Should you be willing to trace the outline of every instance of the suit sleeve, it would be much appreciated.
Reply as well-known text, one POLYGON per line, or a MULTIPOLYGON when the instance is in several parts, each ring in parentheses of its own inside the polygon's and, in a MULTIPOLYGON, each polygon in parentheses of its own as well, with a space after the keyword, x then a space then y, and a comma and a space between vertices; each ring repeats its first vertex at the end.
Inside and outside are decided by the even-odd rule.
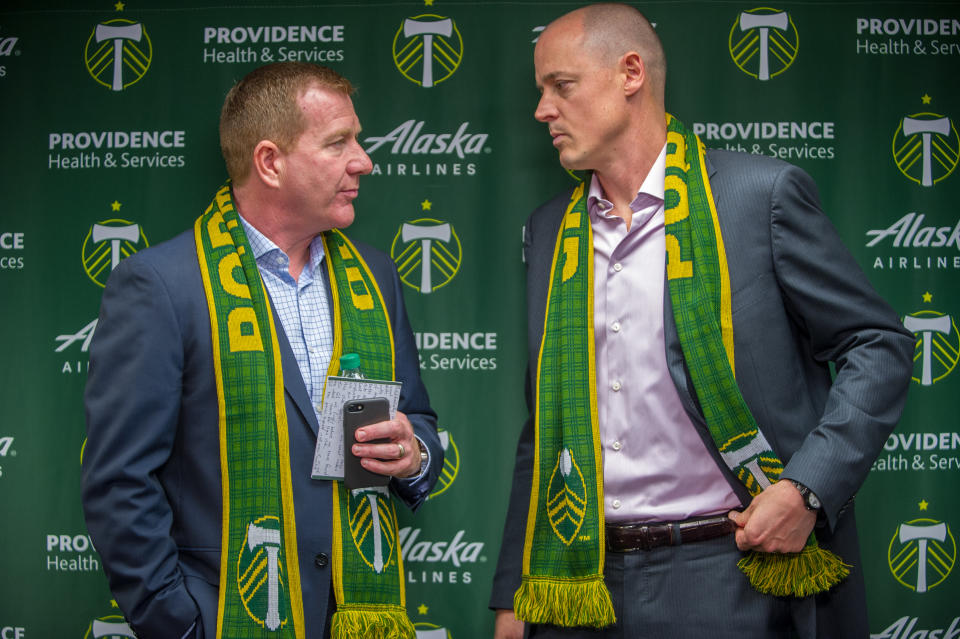
POLYGON ((396 380, 403 382, 398 409, 407 415, 417 437, 427 447, 430 465, 418 476, 409 480, 395 478, 390 482, 394 492, 414 511, 427 499, 436 482, 443 467, 444 453, 437 432, 437 417, 430 405, 429 396, 420 376, 419 354, 406 311, 399 277, 391 260, 389 269, 390 287, 381 287, 384 297, 391 296, 391 300, 385 300, 393 312, 392 318, 395 347, 395 364, 396 380))
POLYGON ((787 165, 776 178, 771 199, 771 226, 774 268, 789 314, 809 343, 811 356, 820 363, 833 362, 837 370, 821 418, 786 465, 782 477, 802 482, 821 498, 830 526, 834 526, 840 508, 856 493, 900 417, 910 381, 915 340, 886 302, 877 294, 821 209, 814 181, 799 168, 787 165))
POLYGON ((122 611, 140 639, 182 636, 198 618, 199 610, 186 589, 178 565, 177 547, 170 534, 173 514, 157 474, 169 457, 177 433, 183 364, 182 337, 168 292, 155 270, 143 260, 125 259, 114 271, 104 293, 98 323, 91 350, 89 375, 85 393, 87 435, 82 464, 82 500, 88 530, 100 556, 112 591, 122 611))
MULTIPOLYGON (((513 609, 513 595, 521 585, 524 547, 532 483, 534 450, 534 418, 535 404, 533 393, 531 366, 535 366, 535 362, 528 362, 527 371, 524 377, 525 395, 528 413, 521 430, 516 450, 514 472, 498 561, 493 580, 492 592, 489 604, 490 609, 513 609)), ((533 243, 533 230, 535 215, 531 215, 523 230, 523 253, 528 269, 528 287, 531 286, 529 270, 533 243)))

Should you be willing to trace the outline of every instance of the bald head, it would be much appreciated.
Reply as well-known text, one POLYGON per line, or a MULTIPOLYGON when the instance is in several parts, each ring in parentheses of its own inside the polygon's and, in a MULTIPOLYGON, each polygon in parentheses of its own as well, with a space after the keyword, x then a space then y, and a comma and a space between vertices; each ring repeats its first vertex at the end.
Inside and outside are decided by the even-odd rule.
POLYGON ((590 53, 597 56, 598 61, 605 66, 613 66, 625 53, 636 51, 642 59, 652 95, 663 102, 666 74, 666 61, 661 42, 649 21, 636 9, 625 4, 609 3, 599 3, 577 9, 560 17, 548 25, 547 31, 554 27, 564 26, 568 27, 575 22, 582 30, 582 45, 590 53))

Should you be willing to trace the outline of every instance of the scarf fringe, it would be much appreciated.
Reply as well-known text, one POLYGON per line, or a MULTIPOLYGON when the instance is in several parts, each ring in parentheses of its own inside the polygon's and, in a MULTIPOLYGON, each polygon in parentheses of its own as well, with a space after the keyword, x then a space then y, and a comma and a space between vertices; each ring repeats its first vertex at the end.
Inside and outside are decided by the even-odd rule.
POLYGON ((385 610, 381 607, 372 608, 365 606, 339 606, 332 619, 331 639, 416 639, 416 631, 403 609, 385 610))
POLYGON ((529 623, 545 623, 566 627, 582 626, 600 628, 614 624, 616 620, 612 602, 602 576, 597 575, 577 580, 557 578, 533 578, 525 575, 522 582, 514 597, 515 617, 529 623))
POLYGON ((851 566, 843 562, 839 556, 814 544, 806 546, 800 553, 782 554, 775 554, 752 551, 738 562, 738 566, 747 577, 754 588, 761 593, 782 596, 805 597, 825 592, 848 576, 851 566))

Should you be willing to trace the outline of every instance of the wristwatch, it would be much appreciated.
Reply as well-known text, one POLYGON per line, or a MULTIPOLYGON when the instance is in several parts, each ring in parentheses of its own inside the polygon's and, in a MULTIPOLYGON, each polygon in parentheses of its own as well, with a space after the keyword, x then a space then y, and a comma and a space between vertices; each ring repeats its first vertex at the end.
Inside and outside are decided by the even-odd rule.
POLYGON ((793 480, 789 480, 795 485, 804 501, 804 504, 807 509, 813 511, 817 511, 821 509, 822 505, 821 501, 812 490, 800 482, 793 480))
POLYGON ((422 441, 418 438, 416 438, 419 450, 420 459, 421 463, 420 468, 420 473, 422 473, 426 466, 429 459, 429 455, 422 441))

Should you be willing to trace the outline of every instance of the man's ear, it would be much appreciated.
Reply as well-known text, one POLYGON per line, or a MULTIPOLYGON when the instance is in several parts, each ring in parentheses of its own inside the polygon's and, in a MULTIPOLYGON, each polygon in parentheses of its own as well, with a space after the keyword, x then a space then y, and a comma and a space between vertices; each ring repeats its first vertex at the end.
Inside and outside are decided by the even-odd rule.
POLYGON ((639 53, 631 51, 622 56, 620 60, 620 70, 624 77, 624 91, 626 96, 631 96, 639 91, 646 81, 645 65, 639 53))
POLYGON ((259 179, 266 185, 273 188, 279 187, 284 163, 283 153, 273 141, 263 140, 258 143, 253 152, 253 172, 255 177, 259 179))

